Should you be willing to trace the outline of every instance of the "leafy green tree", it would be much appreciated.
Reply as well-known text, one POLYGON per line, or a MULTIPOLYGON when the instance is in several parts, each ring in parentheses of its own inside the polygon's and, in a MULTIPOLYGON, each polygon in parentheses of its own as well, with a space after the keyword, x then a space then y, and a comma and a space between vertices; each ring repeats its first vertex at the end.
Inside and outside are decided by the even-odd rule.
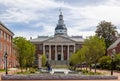
POLYGON ((77 64, 82 64, 83 61, 84 63, 84 50, 82 48, 73 54, 72 55, 70 58, 70 65, 74 66, 74 71, 75 69, 77 64))
POLYGON ((87 50, 85 54, 85 55, 87 59, 86 60, 88 63, 88 64, 92 65, 90 63, 94 63, 95 65, 95 73, 96 71, 96 64, 98 61, 98 59, 102 57, 105 53, 105 48, 106 50, 104 39, 99 38, 96 36, 90 36, 90 37, 86 39, 83 46, 85 46, 86 51, 87 50))
POLYGON ((43 54, 42 57, 42 66, 45 67, 47 59, 45 54, 43 54))
POLYGON ((120 70, 120 54, 115 54, 114 58, 115 68, 115 69, 120 70))
POLYGON ((26 46, 27 47, 26 52, 27 55, 25 60, 26 62, 25 66, 26 64, 26 69, 28 67, 32 67, 34 65, 35 53, 35 46, 31 43, 29 42, 31 41, 27 41, 26 46))
POLYGON ((99 59, 100 67, 103 69, 110 69, 111 65, 111 57, 109 56, 104 56, 99 59))
POLYGON ((115 57, 115 61, 119 66, 120 64, 120 54, 116 54, 115 57))
POLYGON ((30 66, 32 66, 34 59, 35 50, 35 46, 34 45, 30 43, 31 42, 22 37, 15 37, 13 40, 14 46, 15 44, 16 52, 16 57, 19 64, 20 69, 21 67, 21 72, 23 68, 26 67, 26 68, 30 66))
MULTIPOLYGON (((88 64, 91 72, 91 70, 92 59, 92 55, 90 53, 89 55, 89 50, 90 50, 88 46, 87 45, 83 45, 82 47, 84 51, 84 56, 85 60, 84 58, 85 61, 83 62, 87 63, 87 66, 88 64)), ((86 67, 86 69, 87 69, 87 68, 86 67)))
POLYGON ((105 43, 107 48, 116 40, 116 32, 117 34, 116 26, 114 26, 111 22, 101 21, 97 26, 96 34, 98 37, 103 38, 105 39, 105 43))

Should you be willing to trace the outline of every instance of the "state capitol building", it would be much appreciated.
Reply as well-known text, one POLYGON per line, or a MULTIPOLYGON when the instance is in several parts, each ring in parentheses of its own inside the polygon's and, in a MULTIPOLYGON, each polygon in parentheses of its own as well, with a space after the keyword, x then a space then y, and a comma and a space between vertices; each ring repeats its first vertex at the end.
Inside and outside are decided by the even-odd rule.
POLYGON ((35 61, 38 65, 39 67, 40 61, 40 55, 45 54, 47 58, 48 61, 53 65, 69 65, 69 58, 74 52, 82 47, 84 40, 82 37, 83 36, 69 36, 67 33, 67 28, 65 24, 64 25, 63 15, 61 11, 60 13, 58 23, 56 27, 55 28, 55 32, 53 37, 45 36, 38 36, 37 38, 31 39, 30 40, 36 47, 36 61, 35 61))

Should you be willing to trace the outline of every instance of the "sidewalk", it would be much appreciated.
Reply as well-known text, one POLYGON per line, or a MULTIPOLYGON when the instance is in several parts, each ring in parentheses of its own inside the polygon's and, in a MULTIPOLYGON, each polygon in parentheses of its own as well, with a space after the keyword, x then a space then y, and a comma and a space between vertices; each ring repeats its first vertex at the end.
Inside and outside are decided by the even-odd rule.
MULTIPOLYGON (((18 68, 9 68, 11 69, 7 69, 9 70, 8 73, 9 74, 13 74, 20 71, 18 68)), ((6 73, 4 72, 0 72, 0 81, 1 81, 1 75, 6 73)))
MULTIPOLYGON (((110 71, 105 70, 101 70, 97 69, 97 72, 106 73, 104 74, 110 75, 110 71)), ((116 72, 113 72, 113 76, 114 75, 118 76, 118 80, 108 80, 111 81, 120 81, 120 73, 116 72)), ((9 71, 9 74, 14 74, 16 72, 21 71, 17 69, 13 69, 9 71)), ((106 81, 104 80, 83 80, 86 81, 106 81)), ((51 81, 49 80, 30 80, 32 81, 51 81)), ((67 80, 52 80, 55 81, 69 81, 67 80)), ((0 73, 0 76, 2 75, 1 74, 5 74, 5 72, 1 72, 3 73, 0 73)), ((20 81, 30 81, 28 80, 19 80, 20 81)), ((13 80, 5 80, 6 81, 13 81, 13 80)), ((4 80, 2 80, 1 80, 1 76, 0 79, 0 81, 2 81, 4 80)), ((72 81, 77 81, 75 80, 69 80, 72 81)), ((76 80, 79 81, 84 81, 82 80, 76 80)), ((15 81, 19 81, 18 80, 14 80, 15 81)), ((94 69, 91 70, 94 71, 94 69)))
MULTIPOLYGON (((111 75, 111 71, 109 70, 105 70, 97 69, 96 72, 99 72, 106 75, 111 75)), ((119 72, 113 71, 113 75, 118 76, 118 80, 120 81, 120 73, 119 72)), ((95 69, 92 69, 93 73, 95 69)))

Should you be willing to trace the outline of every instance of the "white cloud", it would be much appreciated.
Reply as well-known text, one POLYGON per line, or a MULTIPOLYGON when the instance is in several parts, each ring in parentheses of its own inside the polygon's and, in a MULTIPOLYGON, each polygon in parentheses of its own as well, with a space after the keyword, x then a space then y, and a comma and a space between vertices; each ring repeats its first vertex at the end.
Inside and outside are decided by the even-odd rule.
MULTIPOLYGON (((4 11, 6 12, 0 15, 2 15, 0 18, 2 20, 9 22, 29 22, 35 20, 39 20, 37 19, 41 18, 45 16, 45 13, 42 13, 46 10, 47 10, 55 8, 60 7, 57 2, 54 2, 54 0, 30 0, 32 1, 28 0, 1 0, 0 3, 1 4, 5 6, 6 7, 4 11)), ((60 5, 62 5, 65 3, 60 3, 60 5)))
MULTIPOLYGON (((83 35, 85 38, 85 36, 94 35, 94 33, 95 29, 94 29, 99 22, 103 20, 110 21, 115 25, 119 26, 120 18, 119 13, 120 15, 120 0, 105 0, 105 3, 103 4, 96 5, 92 5, 78 6, 67 3, 62 1, 52 0, 0 0, 0 4, 4 5, 5 7, 5 8, 4 12, 0 14, 0 20, 11 23, 17 22, 31 24, 31 22, 37 22, 31 26, 29 27, 36 28, 43 27, 43 31, 37 32, 33 32, 29 30, 27 31, 15 31, 15 34, 25 36, 29 38, 31 36, 30 33, 33 33, 33 36, 38 35, 53 35, 54 33, 54 29, 57 22, 55 22, 57 17, 56 18, 56 13, 58 13, 59 12, 54 10, 57 10, 55 9, 62 8, 64 12, 63 13, 65 22, 68 27, 68 34, 71 35, 83 35), (82 31, 83 29, 85 30, 86 28, 86 31, 82 31), (49 23, 47 22, 45 21, 49 21, 49 23)), ((74 1, 73 2, 74 4, 74 1)))

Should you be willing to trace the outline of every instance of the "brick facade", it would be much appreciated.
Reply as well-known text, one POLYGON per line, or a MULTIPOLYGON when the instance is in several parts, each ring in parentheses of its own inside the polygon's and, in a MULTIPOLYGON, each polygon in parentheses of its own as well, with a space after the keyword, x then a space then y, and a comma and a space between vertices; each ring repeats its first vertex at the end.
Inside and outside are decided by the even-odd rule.
POLYGON ((8 67, 10 68, 15 66, 17 64, 15 63, 16 61, 14 53, 13 49, 14 50, 12 43, 12 39, 14 34, 12 33, 14 32, 12 32, 4 25, 0 22, 0 69, 4 69, 5 66, 3 65, 5 64, 4 61, 4 55, 6 51, 8 55, 8 67))
POLYGON ((115 54, 119 54, 120 52, 120 38, 118 38, 107 50, 107 54, 110 56, 115 53, 115 54))

